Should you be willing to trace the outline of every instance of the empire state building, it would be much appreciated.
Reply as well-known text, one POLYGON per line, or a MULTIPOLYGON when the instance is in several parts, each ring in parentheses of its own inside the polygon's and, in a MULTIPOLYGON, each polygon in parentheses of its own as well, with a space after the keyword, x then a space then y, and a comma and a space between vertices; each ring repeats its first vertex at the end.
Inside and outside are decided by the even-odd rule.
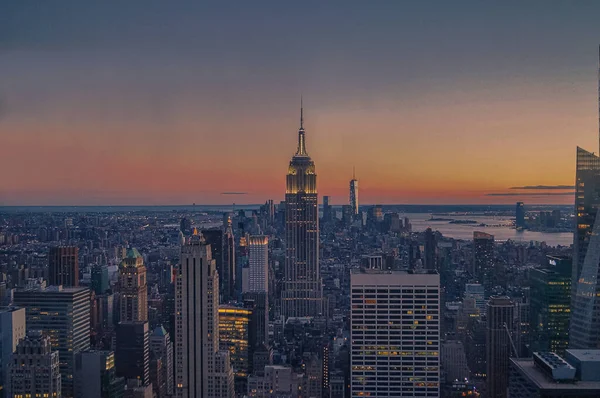
POLYGON ((319 264, 319 235, 317 181, 314 162, 307 153, 305 143, 305 131, 303 127, 303 111, 301 106, 300 128, 298 132, 298 145, 296 153, 292 158, 289 165, 286 180, 285 210, 286 218, 286 256, 282 296, 282 314, 286 317, 293 317, 318 316, 322 314, 322 287, 319 264))

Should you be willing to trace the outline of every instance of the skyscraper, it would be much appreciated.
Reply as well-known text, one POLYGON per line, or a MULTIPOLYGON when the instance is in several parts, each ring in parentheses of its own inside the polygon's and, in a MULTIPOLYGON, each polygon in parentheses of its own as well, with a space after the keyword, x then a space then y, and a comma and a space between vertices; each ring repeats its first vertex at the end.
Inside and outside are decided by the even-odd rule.
POLYGON ((64 397, 74 397, 74 363, 75 357, 79 352, 89 349, 90 345, 90 290, 86 288, 64 288, 60 286, 52 286, 45 288, 22 290, 14 293, 14 301, 15 305, 26 308, 26 320, 27 330, 42 330, 55 344, 51 349, 59 351, 60 371, 62 378, 62 393, 64 397))
POLYGON ((440 348, 440 282, 439 275, 434 273, 416 274, 398 271, 363 270, 351 274, 351 393, 350 397, 390 397, 411 396, 440 397, 440 368, 439 354, 440 348))
POLYGON ((127 380, 132 379, 137 379, 144 385, 150 384, 149 334, 150 334, 148 322, 142 321, 122 321, 117 325, 116 332, 116 339, 115 362, 117 376, 123 377, 127 380))
POLYGON ((330 202, 330 197, 328 196, 323 196, 323 215, 322 219, 324 223, 330 222, 333 218, 332 213, 332 208, 329 202, 330 202))
POLYGON ((11 356, 15 351, 20 340, 26 336, 26 317, 24 308, 8 307, 0 309, 0 391, 4 390, 8 375, 8 366, 11 356))
POLYGON ((225 303, 231 300, 235 300, 237 298, 236 291, 236 259, 235 255, 236 251, 235 240, 232 227, 231 217, 227 215, 224 227, 225 230, 223 240, 223 262, 222 273, 219 274, 219 279, 224 291, 221 294, 221 298, 225 303))
POLYGON ((249 278, 247 291, 252 292, 268 292, 268 272, 269 268, 268 259, 268 236, 262 235, 256 235, 254 236, 249 236, 248 242, 249 254, 249 278))
POLYGON ((126 380, 116 376, 115 361, 114 353, 111 351, 101 351, 87 350, 76 355, 76 368, 75 387, 76 397, 81 398, 120 398, 123 396, 126 380))
POLYGON ((254 349, 256 345, 255 338, 256 328, 253 322, 254 318, 253 309, 254 302, 251 302, 252 305, 247 305, 243 307, 231 305, 221 305, 219 309, 219 321, 220 349, 229 351, 231 363, 234 370, 235 393, 239 395, 245 395, 247 392, 247 378, 252 372, 252 365, 254 349))
POLYGON ((486 361, 487 363, 487 396, 491 398, 505 398, 507 394, 510 359, 514 351, 512 337, 515 329, 514 320, 515 303, 507 297, 492 296, 487 305, 486 361))
POLYGON ((486 296, 490 296, 494 284, 493 277, 495 254, 494 236, 483 232, 475 231, 473 234, 473 264, 471 272, 484 286, 486 296))
POLYGON ((79 286, 79 250, 77 247, 67 246, 52 247, 49 252, 49 285, 62 285, 66 287, 75 287, 79 286))
POLYGON ((572 261, 570 257, 548 256, 548 265, 543 268, 531 270, 529 275, 531 291, 531 322, 532 344, 531 351, 550 351, 562 356, 568 347, 571 294, 571 275, 572 261))
POLYGON ((147 286, 147 281, 146 268, 144 265, 143 258, 136 248, 129 248, 125 257, 121 263, 119 269, 120 295, 120 321, 148 321, 147 286))
POLYGON ((307 153, 305 143, 305 131, 303 125, 303 109, 301 108, 300 128, 298 132, 298 145, 296 153, 292 158, 289 165, 286 180, 286 213, 285 230, 286 256, 282 296, 282 315, 289 317, 318 316, 322 313, 322 289, 319 264, 319 233, 317 179, 314 162, 307 153))
POLYGON ((176 320, 175 324, 176 336, 175 342, 176 352, 176 396, 185 398, 200 397, 212 398, 233 396, 233 376, 228 352, 219 350, 219 278, 215 262, 212 258, 211 249, 202 236, 194 230, 194 235, 182 246, 176 284, 176 320))
POLYGON ((160 378, 157 374, 156 379, 160 379, 162 383, 153 384, 155 391, 159 391, 159 398, 173 395, 174 389, 174 383, 173 374, 174 370, 173 365, 173 345, 171 341, 169 333, 165 330, 163 326, 159 326, 154 329, 150 338, 150 351, 155 360, 161 360, 160 378))
POLYGON ((431 228, 427 228, 425 232, 424 252, 425 260, 424 267, 428 270, 437 270, 437 240, 435 235, 431 228))
POLYGON ((525 222, 525 214, 524 203, 522 202, 517 202, 516 205, 516 211, 515 224, 516 228, 524 228, 526 227, 525 222))
POLYGON ((357 216, 359 212, 358 188, 358 181, 355 176, 355 171, 353 167, 353 176, 349 184, 349 203, 352 208, 353 214, 355 216, 357 216))
POLYGON ((600 158, 596 155, 577 147, 577 154, 575 198, 576 213, 576 227, 574 235, 574 245, 572 275, 572 300, 569 348, 600 348, 600 307, 598 300, 600 293, 600 285, 598 281, 600 258, 600 212, 597 211, 600 203, 600 158))
POLYGON ((7 397, 23 398, 36 397, 45 397, 60 398, 63 396, 61 392, 61 375, 59 369, 59 353, 51 347, 51 339, 38 330, 32 330, 28 332, 27 337, 18 344, 16 352, 12 356, 9 366, 9 375, 7 385, 7 397))
POLYGON ((104 265, 93 265, 91 272, 91 287, 96 295, 101 295, 105 293, 109 288, 109 273, 108 266, 104 265))
POLYGON ((225 300, 223 296, 226 290, 225 282, 228 279, 224 276, 229 272, 224 269, 224 255, 223 251, 224 247, 224 229, 218 228, 213 228, 200 231, 206 242, 211 246, 211 252, 213 260, 215 260, 216 268, 219 275, 219 282, 220 284, 219 289, 221 297, 220 298, 220 302, 226 302, 230 299, 225 300))

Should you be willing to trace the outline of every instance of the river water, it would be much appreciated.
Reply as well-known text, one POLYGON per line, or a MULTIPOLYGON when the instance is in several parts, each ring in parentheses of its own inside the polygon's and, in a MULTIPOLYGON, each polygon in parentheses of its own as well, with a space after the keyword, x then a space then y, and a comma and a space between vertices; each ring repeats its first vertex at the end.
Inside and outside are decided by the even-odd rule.
POLYGON ((496 241, 505 241, 509 239, 518 242, 528 243, 531 242, 545 242, 550 246, 570 246, 573 242, 573 234, 569 232, 562 232, 552 233, 548 232, 518 231, 511 227, 511 219, 508 217, 497 217, 470 215, 464 216, 453 215, 445 216, 439 216, 439 218, 443 218, 459 220, 472 220, 477 221, 477 224, 451 224, 447 221, 429 221, 433 214, 425 213, 404 213, 400 217, 408 217, 412 225, 413 232, 420 232, 429 227, 440 232, 443 236, 456 239, 469 240, 473 240, 473 231, 479 231, 488 233, 494 235, 496 241), (490 226, 484 227, 478 225, 482 223, 490 226))

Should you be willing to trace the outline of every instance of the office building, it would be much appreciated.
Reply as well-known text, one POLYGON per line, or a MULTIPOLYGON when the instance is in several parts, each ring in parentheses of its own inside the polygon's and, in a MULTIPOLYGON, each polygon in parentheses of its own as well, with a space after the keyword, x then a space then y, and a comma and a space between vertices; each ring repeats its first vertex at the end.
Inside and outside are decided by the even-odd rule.
POLYGON ((157 364, 160 360, 160 370, 157 365, 155 370, 156 372, 154 379, 152 382, 154 388, 159 398, 163 397, 172 396, 174 393, 174 379, 173 375, 174 371, 173 354, 173 345, 170 339, 170 335, 161 325, 155 328, 150 337, 150 349, 151 357, 157 364))
POLYGON ((298 148, 289 165, 286 180, 286 192, 285 196, 286 206, 285 234, 286 254, 282 295, 282 315, 288 317, 321 316, 323 303, 319 261, 319 229, 318 210, 317 177, 314 162, 307 153, 305 143, 305 133, 301 108, 300 128, 298 132, 298 148))
POLYGON ((424 255, 425 259, 424 266, 426 270, 437 270, 437 240, 435 235, 431 228, 427 228, 425 232, 424 251, 424 255))
POLYGON ((248 287, 247 291, 252 292, 268 292, 269 267, 268 248, 268 237, 263 235, 252 235, 248 237, 249 267, 248 287))
POLYGON ((491 296, 487 306, 486 358, 487 368, 487 396, 491 398, 505 398, 507 393, 508 383, 510 356, 516 355, 513 339, 515 329, 515 303, 508 297, 491 296))
POLYGON ((86 288, 51 286, 46 288, 36 288, 14 292, 14 305, 26 308, 26 320, 27 330, 41 330, 49 337, 52 344, 52 350, 58 350, 59 355, 62 390, 63 397, 74 397, 74 361, 77 354, 90 348, 90 290, 86 288))
POLYGON ((600 204, 600 197, 597 193, 600 189, 600 158, 596 155, 577 147, 577 153, 575 199, 575 218, 576 226, 574 236, 574 243, 572 277, 572 294, 569 347, 582 349, 587 348, 596 348, 600 339, 600 306, 597 300, 600 295, 600 285, 598 281, 600 258, 600 223, 597 209, 600 204))
POLYGON ((517 202, 516 204, 516 208, 515 227, 518 229, 522 229, 526 227, 525 220, 525 214, 524 203, 522 202, 517 202))
POLYGON ((440 343, 440 282, 439 275, 434 273, 411 273, 396 271, 363 270, 351 274, 351 397, 383 397, 412 396, 438 397, 440 393, 440 363, 439 359, 440 343))
POLYGON ((132 321, 136 322, 140 321, 143 322, 148 320, 148 303, 147 272, 141 255, 136 248, 129 248, 125 257, 119 267, 120 314, 119 321, 126 322, 132 321))
POLYGON ((77 247, 69 246, 52 247, 49 252, 49 285, 62 285, 66 287, 75 287, 79 286, 79 250, 77 247))
POLYGON ((97 295, 101 295, 106 293, 109 288, 109 273, 108 266, 104 265, 93 265, 91 272, 91 288, 93 292, 97 295))
POLYGON ((600 397, 600 350, 574 350, 574 354, 569 355, 571 350, 567 350, 565 358, 551 352, 534 352, 532 358, 511 358, 511 364, 508 397, 513 398, 521 398, 586 397, 600 397))
POLYGON ((562 356, 568 347, 571 294, 571 276, 572 261, 571 257, 547 256, 548 263, 546 267, 531 270, 529 275, 531 290, 530 301, 531 313, 531 351, 551 351, 562 356))
POLYGON ((465 284, 465 293, 464 295, 465 299, 473 299, 476 308, 480 314, 485 314, 486 310, 485 293, 483 285, 479 284, 465 284))
POLYGON ((470 378, 469 369, 467 365, 466 352, 463 342, 459 340, 445 340, 441 346, 441 365, 446 377, 446 382, 451 382, 455 380, 463 381, 466 379, 470 378))
POLYGON ((236 256, 235 258, 236 249, 235 240, 233 232, 231 219, 228 214, 227 217, 226 222, 224 226, 225 230, 223 241, 223 262, 222 273, 219 273, 219 279, 223 290, 221 293, 222 302, 226 303, 237 298, 240 292, 236 290, 236 256))
POLYGON ((176 336, 175 340, 176 354, 176 396, 189 398, 202 396, 208 398, 232 397, 234 393, 233 374, 230 364, 229 352, 219 350, 219 277, 211 252, 211 248, 200 234, 194 231, 194 235, 182 246, 176 284, 176 319, 175 324, 176 336))
POLYGON ((142 385, 150 385, 150 375, 149 326, 148 322, 142 321, 122 321, 117 325, 116 332, 116 339, 115 362, 117 376, 123 377, 127 380, 132 379, 136 379, 141 381, 142 385))
POLYGON ((342 213, 342 223, 346 226, 348 226, 352 225, 354 218, 352 206, 348 205, 342 205, 341 209, 342 213))
MULTIPOLYGON (((227 272, 224 268, 224 230, 220 228, 214 228, 212 229, 202 230, 201 232, 207 244, 211 246, 212 257, 216 264, 216 268, 220 278, 219 281, 220 284, 219 289, 220 292, 225 292, 226 290, 224 283, 226 282, 226 278, 221 278, 222 274, 224 277, 227 272)), ((225 302, 221 296, 220 301, 221 302, 225 302)))
POLYGON ((330 197, 328 196, 323 196, 323 215, 322 219, 324 223, 327 223, 332 221, 334 217, 332 211, 332 207, 330 203, 330 197))
POLYGON ((250 305, 245 305, 244 307, 231 305, 221 305, 219 309, 219 321, 220 349, 229 351, 231 364, 234 371, 234 381, 236 394, 243 395, 247 392, 247 379, 249 375, 253 370, 252 365, 254 349, 256 345, 255 337, 256 329, 253 320, 255 315, 253 312, 254 303, 250 301, 250 305))
POLYGON ((485 292, 487 296, 491 295, 492 289, 494 286, 493 274, 494 276, 495 251, 494 236, 483 232, 475 231, 473 235, 473 265, 471 270, 471 274, 478 279, 480 283, 484 285, 485 292))
POLYGON ((88 350, 78 353, 75 360, 75 396, 79 398, 119 398, 123 397, 126 382, 125 378, 119 377, 116 374, 114 353, 111 351, 102 351, 88 350))
POLYGON ((257 375, 252 375, 248 377, 248 397, 256 398, 279 397, 298 397, 302 390, 302 379, 298 374, 294 373, 290 367, 278 365, 269 365, 265 367, 263 374, 257 375))
POLYGON ((40 330, 29 330, 27 335, 17 346, 16 352, 12 356, 8 369, 9 375, 7 383, 7 397, 23 398, 44 397, 55 397, 59 398, 63 397, 61 387, 61 374, 59 368, 59 353, 51 347, 51 338, 44 335, 40 330))
POLYGON ((0 309, 0 391, 6 390, 5 384, 8 376, 8 366, 11 356, 15 351, 20 340, 24 338, 26 334, 26 312, 24 308, 8 307, 0 309))
POLYGON ((248 292, 243 294, 243 302, 253 302, 255 337, 256 345, 269 344, 269 307, 268 294, 265 292, 248 292))
POLYGON ((350 191, 349 194, 349 205, 351 206, 352 210, 354 216, 357 216, 359 214, 359 210, 358 187, 358 181, 355 176, 355 172, 353 168, 353 176, 349 184, 350 191))

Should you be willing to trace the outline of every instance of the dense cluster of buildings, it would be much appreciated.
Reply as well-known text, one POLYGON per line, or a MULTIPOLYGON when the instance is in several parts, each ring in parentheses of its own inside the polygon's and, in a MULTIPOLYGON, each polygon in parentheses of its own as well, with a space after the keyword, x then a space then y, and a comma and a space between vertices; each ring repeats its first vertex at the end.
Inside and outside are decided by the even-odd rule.
MULTIPOLYGON (((335 207, 327 195, 319 207, 316 167, 306 148, 306 134, 301 117, 297 149, 288 166, 284 201, 276 205, 272 200, 252 209, 146 208, 107 211, 0 213, 0 339, 0 394, 9 397, 287 397, 291 398, 424 397, 491 397, 600 396, 599 305, 600 223, 596 222, 600 200, 600 157, 578 148, 575 248, 496 240, 492 234, 474 230, 472 241, 451 239, 430 228, 413 232, 411 221, 391 206, 358 206, 358 179, 351 177, 347 204, 335 207)), ((549 228, 564 222, 560 213, 526 214, 523 203, 517 203, 515 227, 519 229, 539 218, 549 228)))

